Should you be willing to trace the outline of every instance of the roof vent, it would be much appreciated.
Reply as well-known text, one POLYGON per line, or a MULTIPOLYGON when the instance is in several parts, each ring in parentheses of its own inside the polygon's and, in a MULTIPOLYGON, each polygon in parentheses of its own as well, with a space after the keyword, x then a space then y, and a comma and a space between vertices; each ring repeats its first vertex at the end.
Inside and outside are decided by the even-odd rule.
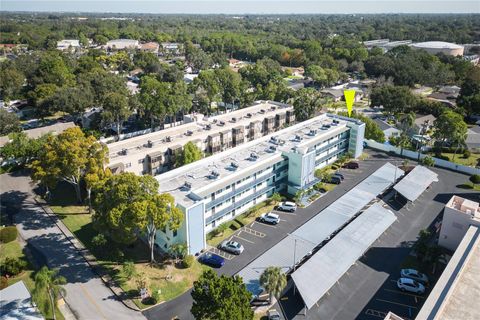
POLYGON ((189 136, 193 135, 193 131, 189 130, 186 132, 187 137, 188 136, 189 136))
POLYGON ((171 136, 167 136, 165 139, 166 142, 171 142, 172 140, 171 136))
POLYGON ((279 139, 278 141, 278 145, 283 146, 285 144, 285 140, 283 140, 279 139))
POLYGON ((247 113, 245 117, 247 118, 251 118, 252 116, 252 114, 251 113, 247 113))
POLYGON ((208 123, 205 127, 206 130, 210 130, 211 129, 211 125, 209 124, 208 123))
POLYGON ((147 141, 147 146, 148 148, 152 148, 153 146, 153 142, 150 140, 147 141))
POLYGON ((224 126, 225 124, 225 122, 223 121, 219 121, 218 125, 220 126, 224 126))
POLYGON ((262 108, 259 112, 259 113, 264 114, 266 111, 263 109, 262 108))
POLYGON ((209 177, 211 179, 217 179, 220 175, 218 171, 214 170, 212 170, 209 177))
POLYGON ((236 117, 232 117, 231 121, 235 123, 236 121, 237 123, 237 118, 236 117))

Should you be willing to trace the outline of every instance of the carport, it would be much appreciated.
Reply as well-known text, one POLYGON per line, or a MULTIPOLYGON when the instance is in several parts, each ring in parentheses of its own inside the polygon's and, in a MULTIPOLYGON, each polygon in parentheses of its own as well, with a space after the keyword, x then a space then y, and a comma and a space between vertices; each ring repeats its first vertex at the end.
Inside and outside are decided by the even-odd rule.
POLYGON ((390 163, 387 163, 373 173, 306 223, 301 226, 263 254, 253 261, 237 274, 243 278, 248 290, 257 296, 263 291, 259 283, 259 277, 266 268, 271 266, 280 267, 284 272, 288 272, 308 255, 310 254, 312 250, 326 240, 336 231, 349 221, 374 199, 392 185, 396 179, 405 173, 390 163))
POLYGON ((407 200, 412 203, 434 182, 438 182, 438 174, 430 170, 423 166, 417 165, 413 170, 408 173, 405 177, 394 186, 394 190, 403 196, 407 200))
POLYGON ((376 203, 365 211, 308 260, 305 264, 298 268, 292 275, 294 283, 304 302, 307 309, 310 309, 327 292, 389 227, 396 220, 396 216, 390 211, 382 207, 381 203, 376 203))

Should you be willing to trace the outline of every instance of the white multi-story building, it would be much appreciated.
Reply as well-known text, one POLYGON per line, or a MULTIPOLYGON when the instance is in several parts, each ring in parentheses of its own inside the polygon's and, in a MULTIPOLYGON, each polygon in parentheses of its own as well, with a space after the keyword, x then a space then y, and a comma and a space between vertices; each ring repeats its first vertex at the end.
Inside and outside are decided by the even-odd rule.
POLYGON ((160 193, 168 192, 173 195, 177 205, 184 213, 184 221, 180 229, 175 232, 167 230, 157 232, 156 244, 165 251, 173 244, 187 242, 189 254, 196 254, 206 247, 206 233, 266 199, 275 192, 294 194, 299 190, 308 188, 318 181, 314 175, 315 170, 333 162, 341 155, 349 152, 355 157, 359 157, 363 150, 365 124, 355 119, 333 116, 325 114, 262 137, 258 137, 239 146, 156 176, 160 186, 160 193))
POLYGON ((147 134, 108 144, 110 169, 114 172, 132 172, 139 175, 144 174, 156 175, 169 170, 173 168, 177 156, 187 142, 192 142, 207 154, 215 154, 258 138, 283 128, 294 123, 295 117, 292 106, 276 102, 264 101, 257 101, 254 105, 210 118, 200 114, 186 116, 184 124, 147 134))
POLYGON ((114 39, 116 40, 111 40, 106 43, 106 48, 109 49, 121 50, 124 49, 134 49, 139 48, 139 42, 138 40, 128 39, 114 39))
POLYGON ((480 212, 479 203, 454 195, 445 206, 440 234, 438 242, 440 246, 444 247, 453 251, 458 247, 469 227, 473 225, 479 227, 480 225, 480 212))
POLYGON ((79 40, 71 39, 63 39, 65 40, 57 41, 57 49, 63 51, 69 50, 73 50, 80 47, 80 43, 79 40))

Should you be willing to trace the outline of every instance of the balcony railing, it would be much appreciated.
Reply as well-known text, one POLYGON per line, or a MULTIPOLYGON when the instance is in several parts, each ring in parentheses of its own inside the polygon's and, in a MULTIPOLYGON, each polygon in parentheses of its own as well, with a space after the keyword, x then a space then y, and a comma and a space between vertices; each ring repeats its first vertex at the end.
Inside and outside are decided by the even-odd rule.
POLYGON ((258 191, 253 194, 246 197, 240 200, 235 202, 231 205, 226 208, 223 209, 211 216, 206 219, 206 224, 208 224, 217 219, 240 207, 244 204, 263 194, 267 193, 271 190, 275 188, 276 187, 272 185, 262 189, 258 191))

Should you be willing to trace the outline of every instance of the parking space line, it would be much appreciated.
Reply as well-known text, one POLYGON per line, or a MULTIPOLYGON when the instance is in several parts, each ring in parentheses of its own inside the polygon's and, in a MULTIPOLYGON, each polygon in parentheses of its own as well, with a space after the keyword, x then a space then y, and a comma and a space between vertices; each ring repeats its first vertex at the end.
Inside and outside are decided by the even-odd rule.
POLYGON ((367 315, 378 317, 384 319, 386 317, 387 313, 380 311, 372 309, 367 309, 365 312, 366 316, 367 315))
POLYGON ((384 289, 385 291, 392 292, 404 295, 406 295, 421 299, 425 299, 425 298, 411 293, 403 292, 398 290, 384 289))
POLYGON ((228 260, 232 260, 234 257, 234 255, 229 254, 225 252, 214 247, 213 247, 208 250, 209 251, 224 258, 228 260))
POLYGON ((235 237, 247 242, 254 244, 254 242, 250 240, 248 240, 244 238, 237 235, 232 236, 235 237))
POLYGON ((260 225, 272 228, 276 228, 276 226, 267 224, 265 223, 263 223, 260 225))
POLYGON ((244 226, 241 230, 252 235, 262 238, 266 236, 266 234, 258 231, 254 229, 244 226))
POLYGON ((294 216, 297 214, 293 213, 284 211, 272 211, 273 213, 280 214, 292 215, 294 216))
POLYGON ((378 298, 375 300, 388 303, 398 305, 405 307, 416 309, 419 309, 416 307, 400 303, 387 300, 382 299, 378 299, 378 298))

